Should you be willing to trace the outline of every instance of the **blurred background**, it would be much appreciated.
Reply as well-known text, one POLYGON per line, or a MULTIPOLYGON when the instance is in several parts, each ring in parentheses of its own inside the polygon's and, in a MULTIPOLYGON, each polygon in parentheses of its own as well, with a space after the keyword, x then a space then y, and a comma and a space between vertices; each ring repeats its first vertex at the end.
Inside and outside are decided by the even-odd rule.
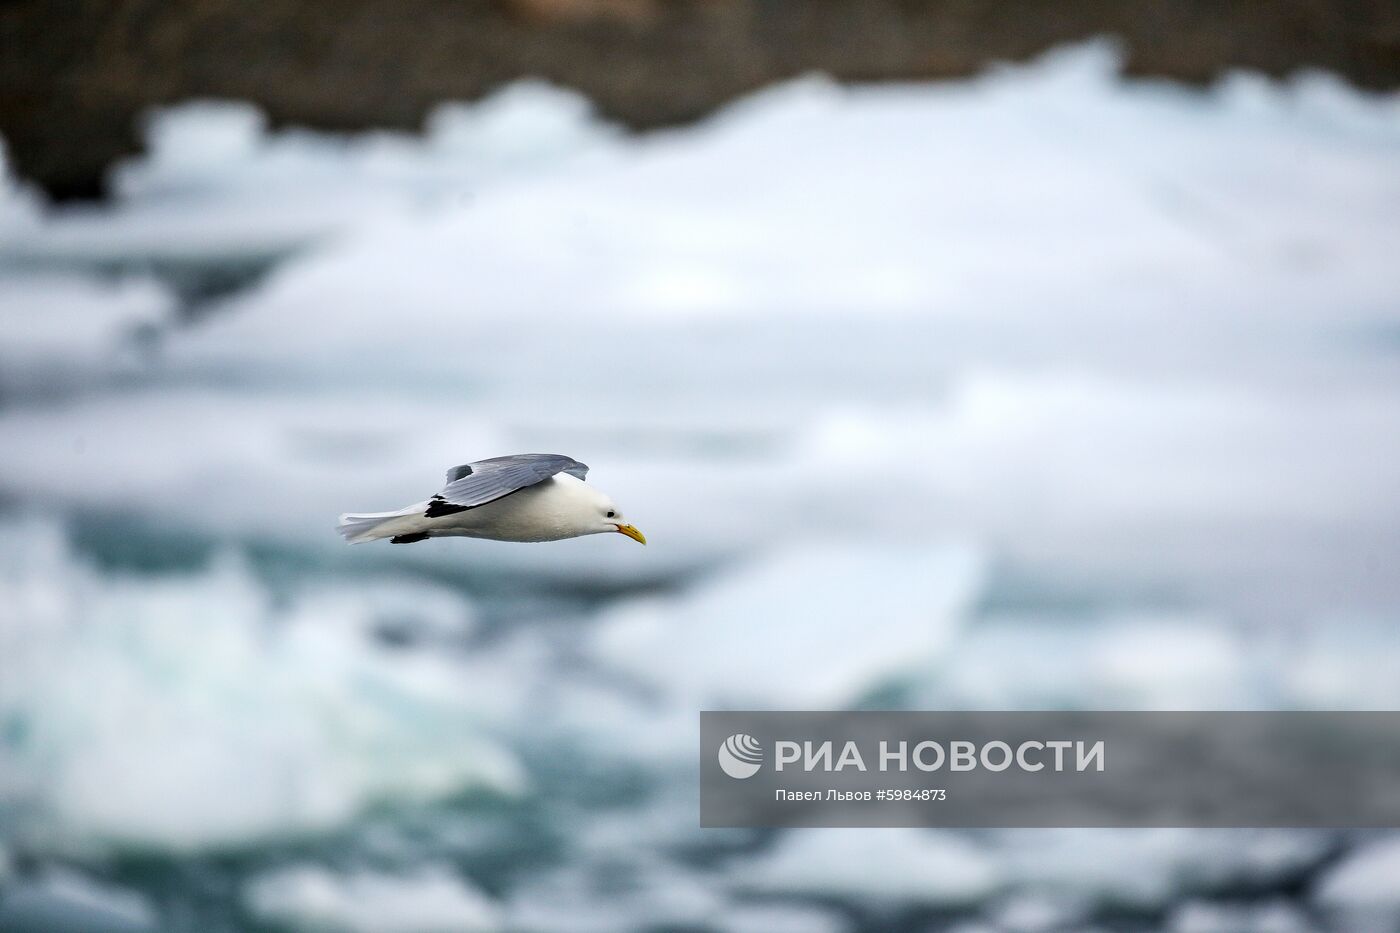
POLYGON ((741 933, 1108 930, 1237 933, 1400 929, 1400 834, 1377 831, 699 831, 696 715, 701 708, 1396 709, 1400 694, 1400 8, 1389 2, 1229 4, 695 0, 440 0, 259 3, 0 2, 0 9, 0 658, 0 931, 731 931, 741 933), (454 540, 347 548, 333 529, 339 512, 394 508, 432 493, 449 465, 520 450, 577 456, 652 542, 606 536, 535 546, 454 540))

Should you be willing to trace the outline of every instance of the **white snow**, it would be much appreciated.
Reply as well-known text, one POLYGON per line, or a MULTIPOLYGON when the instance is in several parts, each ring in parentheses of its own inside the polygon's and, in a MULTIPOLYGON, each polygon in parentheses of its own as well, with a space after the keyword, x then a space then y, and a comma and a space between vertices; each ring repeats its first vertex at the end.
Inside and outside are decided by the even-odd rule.
POLYGON ((143 368, 141 340, 169 324, 174 305, 167 291, 153 281, 129 278, 116 283, 59 274, 0 276, 0 394, 6 395, 90 386, 114 374, 139 372, 143 368))
MULTIPOLYGON (((538 748, 565 739, 666 785, 650 802, 571 820, 566 865, 532 875, 494 905, 446 869, 333 871, 307 863, 262 878, 246 893, 270 923, 354 926, 361 899, 387 924, 404 916, 571 932, 702 921, 719 928, 840 928, 843 917, 786 901, 820 896, 940 909, 1011 896, 988 924, 1032 928, 1060 898, 1163 917, 1183 930, 1283 921, 1214 904, 1232 886, 1291 885, 1330 851, 1319 833, 1071 833, 792 832, 710 874, 665 856, 697 834, 685 797, 698 705, 842 706, 893 682, 929 705, 1130 707, 1395 706, 1396 545, 1400 538, 1400 395, 1395 365, 1400 329, 1400 104, 1314 75, 1279 84, 1236 75, 1205 91, 1121 79, 1106 47, 1091 44, 964 82, 848 88, 810 77, 759 93, 695 127, 631 138, 598 123, 578 97, 532 84, 435 113, 422 136, 376 132, 344 137, 275 128, 238 102, 192 102, 151 117, 149 154, 119 169, 111 207, 48 209, 5 177, 0 196, 0 503, 41 519, 0 525, 0 720, 24 723, 25 742, 0 745, 0 801, 23 805, 25 853, 127 845, 189 852, 339 828, 377 803, 426 800, 475 788, 519 793, 528 779, 498 735, 538 748), (531 448, 578 455, 653 542, 644 549, 615 536, 531 548, 458 541, 346 549, 331 529, 340 511, 391 509, 430 495, 451 463, 531 448), (215 548, 212 567, 146 577, 100 569, 71 551, 59 526, 175 534, 215 548), (435 574, 462 582, 528 580, 526 603, 556 585, 592 594, 649 586, 649 593, 556 613, 549 602, 484 647, 478 603, 422 582, 435 574), (271 275, 196 320, 176 322, 168 264, 215 269, 277 261, 271 275), (982 609, 1015 574, 1086 595, 1068 608, 982 609), (236 555, 267 542, 327 573, 273 586, 236 555), (130 358, 128 334, 159 330, 152 359, 130 358), (393 648, 375 638, 387 625, 410 636, 393 648)), ((1316 893, 1323 909, 1384 900, 1394 854, 1379 840, 1333 869, 1316 893)))
POLYGON ((0 928, 8 930, 82 930, 94 933, 145 933, 159 929, 155 906, 139 893, 95 878, 80 872, 63 868, 48 868, 37 877, 23 880, 6 889, 0 900, 0 928))
POLYGON ((1297 698, 1301 708, 1393 710, 1400 707, 1400 677, 1395 676, 1400 667, 1400 644, 1393 621, 1379 618, 1360 619, 1344 616, 1320 620, 1319 624, 1295 635, 1290 646, 1289 692, 1297 698))
POLYGON ((961 543, 883 545, 813 541, 770 550, 737 567, 724 569, 675 596, 651 596, 620 600, 602 611, 578 644, 607 682, 573 679, 551 684, 546 695, 557 696, 550 722, 613 753, 669 768, 692 758, 698 736, 697 708, 840 708, 858 701, 870 691, 931 673, 981 589, 982 554, 961 543))
POLYGON ((1295 882, 1329 855, 1330 841, 1321 833, 1291 830, 1211 830, 1162 828, 1121 830, 1081 829, 1007 830, 992 833, 995 853, 1010 883, 1019 889, 1085 898, 1097 906, 1148 913, 1160 909, 1188 895, 1295 882))
POLYGON ((1400 915, 1400 835, 1390 834, 1365 844, 1349 854, 1326 872, 1313 893, 1313 900, 1322 907, 1343 913, 1356 912, 1390 913, 1392 920, 1400 915))
POLYGON ((1126 709, 1236 709, 1257 702, 1260 683, 1255 678, 1244 636, 1225 620, 1169 616, 1113 615, 1098 620, 1070 621, 1037 617, 984 621, 964 631, 944 653, 937 667, 918 684, 916 705, 932 708, 952 707, 995 709, 1111 708, 1126 709))
MULTIPOLYGON (((8 409, 0 418, 0 446, 20 452, 0 466, 0 492, 62 508, 165 510, 160 489, 202 487, 214 449, 227 476, 219 502, 177 518, 216 536, 262 532, 330 550, 324 524, 345 509, 390 509, 431 494, 445 465, 516 449, 560 449, 582 458, 658 546, 620 550, 613 541, 583 541, 539 551, 428 542, 395 559, 443 565, 461 555, 515 571, 656 581, 799 540, 971 539, 1050 575, 1113 580, 1218 606, 1225 615, 1298 622, 1325 610, 1384 613, 1400 594, 1370 555, 1393 545, 1400 412, 1392 356, 1400 183, 1392 168, 1400 139, 1396 103, 1310 78, 1277 87, 1239 76, 1205 93, 1118 79, 1112 54, 1093 44, 963 83, 845 88, 810 78, 758 94, 697 127, 626 140, 591 122, 578 99, 534 85, 436 115, 424 140, 375 133, 340 139, 266 129, 246 106, 203 102, 152 119, 153 154, 120 172, 121 208, 92 222, 125 250, 140 236, 119 226, 146 209, 199 219, 199 234, 152 234, 202 251, 198 236, 245 236, 253 249, 279 241, 283 208, 340 231, 199 323, 174 332, 152 377, 161 390, 90 399, 47 413, 8 409), (92 478, 75 491, 59 483, 79 437, 92 478), (285 441, 284 424, 305 419, 311 451, 285 441), (345 194, 391 192, 392 210, 345 194), (460 181, 471 198, 441 197, 460 181), (402 195, 417 184, 430 206, 402 195)), ((63 214, 42 225, 60 240, 81 221, 63 214)), ((55 290, 54 314, 79 300, 55 290)), ((91 243, 70 248, 91 258, 107 247, 91 243)))
MULTIPOLYGON (((46 817, 29 842, 43 849, 135 844, 186 850, 244 845, 261 838, 334 828, 377 800, 430 798, 477 787, 514 794, 524 780, 512 756, 484 733, 471 681, 431 645, 384 647, 369 636, 375 612, 399 604, 389 620, 420 611, 440 628, 453 598, 418 587, 426 606, 409 606, 381 586, 343 586, 336 600, 312 594, 281 608, 235 557, 227 555, 199 573, 143 579, 100 574, 70 554, 57 527, 38 522, 4 526, 0 580, 6 622, 0 629, 0 713, 21 737, 0 747, 0 796, 30 804, 46 817)), ((471 608, 458 603, 455 613, 467 621, 471 608)))
POLYGON ((739 890, 867 900, 882 904, 952 907, 974 903, 1000 890, 1006 879, 993 857, 980 846, 952 832, 911 829, 852 830, 823 828, 792 831, 782 834, 771 851, 733 861, 729 866, 731 881, 739 890))
POLYGON ((1257 905, 1218 904, 1207 901, 1190 901, 1172 910, 1167 927, 1170 933, 1310 933, 1317 928, 1303 911, 1283 901, 1278 901, 1257 905))
POLYGON ((511 928, 552 933, 610 933, 617 930, 673 929, 703 924, 720 915, 727 901, 711 880, 638 852, 621 849, 602 859, 580 865, 575 864, 530 878, 513 893, 508 912, 511 928))
POLYGON ((645 549, 617 535, 575 539, 544 548, 440 540, 408 548, 347 547, 334 530, 337 515, 346 511, 382 511, 421 501, 441 488, 447 466, 508 451, 569 449, 513 422, 502 423, 501 411, 365 390, 339 396, 290 392, 229 392, 204 387, 174 386, 163 389, 78 396, 49 405, 0 408, 0 444, 8 452, 0 467, 0 490, 51 512, 113 513, 215 540, 272 540, 323 553, 336 560, 375 563, 389 557, 446 570, 495 568, 540 579, 588 584, 605 566, 608 580, 623 582, 673 576, 750 542, 714 525, 668 492, 678 472, 594 457, 591 481, 609 493, 646 533, 670 546, 645 549), (82 464, 80 481, 74 481, 74 455, 82 464))
POLYGON ((422 499, 441 487, 443 470, 457 461, 459 437, 471 437, 492 448, 503 443, 494 430, 474 419, 368 394, 335 398, 272 394, 261 398, 197 388, 94 395, 47 407, 13 408, 0 413, 1 430, 13 455, 6 460, 4 475, 9 488, 26 488, 30 500, 81 507, 124 506, 159 522, 196 531, 292 535, 295 540, 330 538, 340 511, 386 509, 422 499), (74 483, 71 469, 54 470, 60 459, 70 461, 76 447, 84 463, 82 482, 74 483))
POLYGON ((1075 896, 1040 892, 1042 893, 1019 893, 1002 900, 988 912, 994 919, 994 928, 1011 933, 1046 933, 1050 931, 1082 927, 1091 913, 1091 906, 1085 898, 1075 896))
POLYGON ((536 171, 606 143, 616 131, 594 121, 591 105, 576 93, 536 81, 524 81, 501 89, 476 104, 446 103, 428 115, 421 138, 405 133, 377 132, 346 138, 295 129, 269 131, 265 116, 253 105, 229 101, 196 101, 155 111, 146 122, 146 155, 125 162, 113 172, 114 193, 122 207, 195 197, 217 203, 252 198, 248 213, 255 213, 280 198, 304 199, 315 193, 351 198, 357 212, 365 209, 352 199, 367 192, 393 194, 406 201, 455 188, 465 194, 478 185, 536 171))
POLYGON ((716 918, 714 926, 725 933, 842 933, 850 928, 849 923, 838 914, 817 908, 804 906, 775 904, 746 904, 729 909, 716 918))
POLYGON ((243 897, 250 913, 260 920, 307 931, 334 931, 338 933, 492 933, 503 928, 498 905, 480 890, 445 867, 428 865, 401 875, 362 870, 339 874, 312 863, 275 870, 251 880, 243 897))
MULTIPOLYGON (((248 103, 214 100, 192 101, 153 112, 145 122, 145 154, 116 166, 109 179, 114 205, 108 208, 79 207, 53 211, 9 235, 0 223, 0 259, 84 267, 102 263, 197 262, 276 259, 360 226, 420 212, 439 204, 469 203, 479 189, 527 176, 575 158, 606 151, 615 131, 593 120, 591 106, 577 94, 536 82, 524 82, 504 89, 474 105, 445 104, 429 114, 423 135, 379 131, 346 138, 294 128, 270 131, 263 113, 248 103)), ((0 182, 0 207, 20 203, 18 194, 0 182)))
MULTIPOLYGON (((758 94, 701 127, 640 141, 610 159, 570 163, 521 184, 493 188, 456 210, 364 231, 245 301, 197 341, 198 355, 291 365, 310 339, 340 359, 368 353, 401 370, 452 367, 457 346, 495 336, 506 321, 571 318, 593 327, 622 314, 630 327, 652 327, 667 320, 794 315, 820 328, 824 314, 894 314, 1014 338, 1012 352, 1060 351, 1133 371, 1133 364, 1199 358, 1246 367, 1315 326, 1337 327, 1364 314, 1381 314, 1393 290, 1385 260, 1398 244, 1390 209, 1400 191, 1389 162, 1400 137, 1393 106, 1351 96, 1342 107, 1367 116, 1372 127, 1360 140, 1295 105, 1303 90, 1241 93, 1229 84, 1209 94, 1117 82, 1113 55, 1090 46, 963 84, 846 89, 807 80, 758 94)), ((925 363, 943 358, 943 347, 920 342, 925 363)))
POLYGON ((0 139, 0 235, 11 235, 32 230, 37 223, 40 205, 39 199, 35 193, 14 177, 9 161, 8 149, 0 139))
POLYGON ((597 627, 594 645, 597 655, 639 681, 680 699, 687 709, 777 703, 799 708, 836 708, 859 699, 860 693, 886 678, 928 665, 959 628, 969 601, 979 592, 979 554, 963 546, 885 548, 812 544, 775 552, 722 576, 678 600, 647 599, 625 604, 606 612, 597 627))

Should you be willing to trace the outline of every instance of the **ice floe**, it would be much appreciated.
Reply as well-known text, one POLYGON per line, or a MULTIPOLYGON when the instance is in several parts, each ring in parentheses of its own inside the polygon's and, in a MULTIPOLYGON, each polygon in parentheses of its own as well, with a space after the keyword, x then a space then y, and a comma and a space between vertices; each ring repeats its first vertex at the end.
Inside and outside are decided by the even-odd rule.
POLYGON ((153 933, 160 928, 155 904, 140 894, 68 869, 50 869, 6 889, 0 897, 0 929, 17 931, 40 930, 50 933, 153 933))
POLYGON ((0 206, 25 209, 32 221, 21 227, 0 223, 0 262, 93 270, 153 268, 176 279, 223 274, 232 283, 250 280, 292 254, 367 223, 382 223, 454 203, 469 202, 478 191, 607 147, 615 131, 593 119, 590 105, 576 94, 537 82, 525 82, 504 89, 474 105, 445 104, 429 114, 423 135, 382 131, 349 137, 292 128, 271 130, 262 111, 247 103, 214 100, 192 101, 150 113, 144 127, 146 154, 117 165, 109 180, 112 207, 72 207, 40 213, 13 187, 2 189, 0 206))
POLYGON ((50 275, 0 276, 0 400, 49 395, 102 385, 117 376, 141 374, 155 349, 154 340, 171 319, 174 304, 167 290, 149 279, 126 279, 115 283, 74 276, 50 275))
POLYGON ((1392 925, 1400 919, 1400 850, 1400 836, 1387 834, 1358 847, 1326 872, 1313 892, 1313 899, 1316 904, 1338 915, 1341 921, 1356 924, 1374 923, 1388 916, 1392 925))
POLYGON ((995 859, 983 847, 954 832, 911 829, 853 830, 805 829, 783 835, 771 851, 730 864, 734 884, 741 890, 871 902, 885 906, 955 907, 976 903, 1001 889, 1006 879, 995 859))
POLYGON ((274 126, 239 102, 187 102, 149 118, 147 152, 114 172, 109 206, 50 208, 6 175, 0 190, 0 819, 13 857, 1 910, 35 886, 34 859, 99 864, 114 848, 177 872, 210 850, 239 849, 236 865, 200 861, 244 913, 270 925, 364 929, 867 929, 902 911, 963 930, 1148 926, 1288 932, 1317 918, 1394 926, 1390 840, 1319 833, 806 831, 757 836, 699 831, 692 806, 695 710, 704 704, 1144 707, 1393 707, 1399 411, 1395 369, 1400 127, 1396 97, 1364 94, 1314 74, 1279 84, 1237 74, 1204 91, 1122 79, 1110 50, 1095 43, 955 83, 855 88, 809 77, 755 94, 696 126, 630 138, 597 121, 578 96, 533 84, 436 111, 423 132, 334 135, 274 126), (531 448, 578 455, 653 541, 646 550, 617 538, 517 548, 462 541, 347 549, 331 530, 340 511, 388 509, 426 497, 453 462, 531 448), (425 846, 462 856, 531 829, 543 835, 489 885, 425 846), (367 819, 398 828, 368 840, 350 834, 367 819), (476 790, 515 802, 473 810, 476 790))
POLYGON ((682 600, 646 599, 611 609, 597 626, 595 648, 600 658, 666 694, 683 697, 686 708, 777 703, 798 708, 834 708, 859 700, 863 690, 932 661, 956 632, 971 599, 979 592, 979 554, 959 545, 903 549, 814 544, 778 551, 704 585, 682 600))
POLYGON ((999 831, 990 835, 1004 870, 1019 889, 1087 898, 1098 907, 1149 914, 1187 896, 1275 889, 1299 882, 1334 852, 1334 842, 1328 834, 1290 830, 1210 830, 1161 828, 1125 830, 1051 829, 999 831))
POLYGON ((1167 926, 1170 933, 1310 933, 1318 928, 1303 910, 1282 901, 1267 902, 1262 904, 1216 903, 1205 901, 1190 901, 1172 910, 1167 926))
MULTIPOLYGON (((246 845, 258 839, 333 829, 376 800, 427 798, 475 789, 510 794, 522 788, 523 775, 511 754, 487 734, 460 671, 431 647, 387 646, 366 630, 402 619, 400 610, 374 620, 386 597, 372 586, 359 598, 294 600, 283 606, 231 555, 198 572, 146 579, 103 575, 70 553, 58 528, 37 522, 7 526, 0 578, 8 620, 0 629, 0 714, 10 726, 0 750, 0 795, 34 848, 71 851, 107 845, 188 850, 246 845)), ((443 617, 445 596, 412 611, 443 617)))
POLYGON ((261 921, 302 930, 322 930, 340 933, 493 933, 504 928, 498 904, 467 881, 442 866, 424 866, 402 875, 363 870, 336 873, 313 863, 277 869, 251 880, 243 897, 250 913, 261 921))

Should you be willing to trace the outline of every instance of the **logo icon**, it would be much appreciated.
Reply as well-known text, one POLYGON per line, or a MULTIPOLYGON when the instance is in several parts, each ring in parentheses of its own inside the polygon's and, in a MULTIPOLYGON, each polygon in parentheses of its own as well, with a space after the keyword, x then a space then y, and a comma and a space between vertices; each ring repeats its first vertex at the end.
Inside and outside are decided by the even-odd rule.
POLYGON ((762 746, 752 735, 738 733, 730 736, 721 744, 718 754, 718 761, 723 771, 732 778, 745 779, 754 775, 761 766, 763 758, 762 746))

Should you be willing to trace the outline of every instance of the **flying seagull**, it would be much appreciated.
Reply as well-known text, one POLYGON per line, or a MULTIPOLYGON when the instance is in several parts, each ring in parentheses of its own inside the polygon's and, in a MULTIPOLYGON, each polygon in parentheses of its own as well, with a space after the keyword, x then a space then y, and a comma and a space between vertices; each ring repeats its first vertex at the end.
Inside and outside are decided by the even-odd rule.
POLYGON ((601 533, 619 532, 645 545, 645 536, 625 519, 609 497, 584 483, 589 467, 569 457, 555 454, 515 454, 456 466, 447 471, 447 485, 430 499, 393 512, 340 515, 338 530, 351 545, 386 538, 395 544, 415 543, 431 537, 462 536, 513 542, 543 542, 601 533))

